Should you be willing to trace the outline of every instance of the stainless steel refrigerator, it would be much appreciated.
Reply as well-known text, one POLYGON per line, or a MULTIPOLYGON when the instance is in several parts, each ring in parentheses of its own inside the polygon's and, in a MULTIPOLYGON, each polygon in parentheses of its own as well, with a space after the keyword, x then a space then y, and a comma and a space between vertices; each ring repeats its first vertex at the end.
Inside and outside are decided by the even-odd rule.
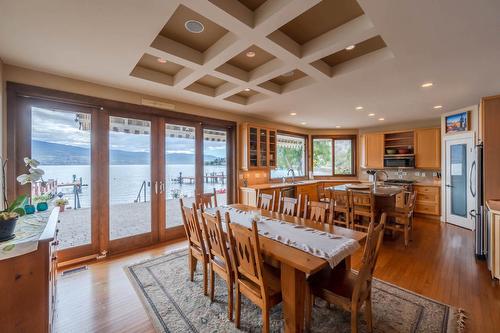
POLYGON ((481 259, 485 259, 487 252, 487 244, 488 240, 487 235, 487 228, 486 224, 483 191, 483 145, 481 144, 475 146, 476 158, 471 167, 469 181, 470 179, 469 190, 476 200, 476 207, 469 212, 472 218, 475 219, 475 255, 481 259))

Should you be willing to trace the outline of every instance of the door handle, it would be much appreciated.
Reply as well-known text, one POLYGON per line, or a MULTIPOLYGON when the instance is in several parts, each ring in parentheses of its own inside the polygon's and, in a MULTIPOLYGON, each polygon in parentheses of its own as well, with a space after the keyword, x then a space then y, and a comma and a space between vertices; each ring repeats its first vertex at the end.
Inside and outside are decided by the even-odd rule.
POLYGON ((160 193, 161 195, 164 191, 164 182, 162 181, 158 182, 160 183, 159 188, 160 193))
POLYGON ((447 184, 444 186, 451 188, 455 187, 454 186, 447 184))
POLYGON ((469 177, 469 188, 472 195, 474 197, 476 196, 476 192, 477 191, 473 190, 472 184, 472 180, 473 170, 475 169, 476 165, 476 161, 473 161, 472 165, 471 166, 469 177))
POLYGON ((158 183, 159 182, 155 181, 154 186, 155 190, 155 194, 158 194, 158 183))

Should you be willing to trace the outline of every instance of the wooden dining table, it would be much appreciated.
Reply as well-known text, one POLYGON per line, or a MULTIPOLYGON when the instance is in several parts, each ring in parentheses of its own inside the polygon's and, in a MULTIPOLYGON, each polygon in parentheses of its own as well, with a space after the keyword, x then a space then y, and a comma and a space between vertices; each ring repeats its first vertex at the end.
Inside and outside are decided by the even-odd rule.
MULTIPOLYGON (((304 332, 305 298, 307 290, 307 283, 306 278, 310 275, 315 273, 330 265, 326 260, 291 246, 271 239, 259 234, 259 240, 262 252, 264 256, 280 262, 281 272, 282 306, 283 307, 284 327, 284 332, 304 332)), ((245 211, 255 211, 263 216, 281 220, 290 223, 300 225, 353 239, 359 242, 363 241, 366 237, 366 233, 353 230, 334 225, 314 221, 302 218, 271 212, 254 207, 240 204, 234 204, 229 206, 245 211)), ((344 258, 346 267, 350 267, 350 256, 344 258)))

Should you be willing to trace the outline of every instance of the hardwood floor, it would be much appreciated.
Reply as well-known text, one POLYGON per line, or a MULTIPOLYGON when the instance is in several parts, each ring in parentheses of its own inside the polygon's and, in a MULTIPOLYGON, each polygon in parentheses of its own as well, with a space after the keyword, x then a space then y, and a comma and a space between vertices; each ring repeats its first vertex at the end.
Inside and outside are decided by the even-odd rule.
MULTIPOLYGON (((393 240, 386 236, 375 272, 376 277, 436 300, 465 309, 468 315, 466 327, 468 332, 500 332, 500 285, 492 281, 484 261, 476 261, 473 252, 474 241, 472 232, 450 225, 442 224, 433 220, 416 219, 413 242, 405 249, 401 236, 393 240)), ((72 273, 65 276, 59 276, 58 284, 55 326, 56 332, 153 332, 153 328, 141 303, 124 272, 124 266, 185 246, 185 241, 146 249, 138 253, 125 255, 89 265, 88 270, 72 273)), ((353 258, 353 268, 359 267, 360 252, 353 258)))

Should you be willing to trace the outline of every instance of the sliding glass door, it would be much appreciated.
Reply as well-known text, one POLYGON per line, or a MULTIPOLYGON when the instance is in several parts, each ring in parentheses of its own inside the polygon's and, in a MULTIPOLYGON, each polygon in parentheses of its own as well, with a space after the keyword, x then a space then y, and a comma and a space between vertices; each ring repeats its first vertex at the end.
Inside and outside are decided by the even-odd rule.
POLYGON ((228 160, 227 130, 205 128, 203 131, 203 176, 203 188, 205 193, 214 192, 216 193, 218 205, 227 204, 228 160))

